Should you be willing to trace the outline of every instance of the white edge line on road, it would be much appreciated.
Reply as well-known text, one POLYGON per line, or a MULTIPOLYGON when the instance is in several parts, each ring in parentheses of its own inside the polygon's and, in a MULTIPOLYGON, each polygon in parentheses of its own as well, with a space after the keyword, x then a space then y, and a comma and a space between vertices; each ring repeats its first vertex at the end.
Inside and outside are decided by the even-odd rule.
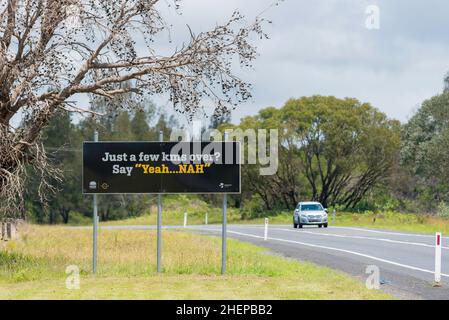
MULTIPOLYGON (((331 234, 307 231, 301 231, 301 233, 316 235, 337 237, 344 238, 361 239, 363 240, 380 241, 392 243, 405 244, 433 248, 436 246, 423 243, 416 242, 402 241, 389 239, 358 236, 331 234)), ((345 229, 371 232, 375 233, 395 235, 406 236, 428 237, 435 238, 431 235, 426 235, 410 234, 400 233, 381 231, 351 227, 331 227, 334 228, 345 229)), ((152 230, 156 227, 153 226, 131 225, 122 226, 118 225, 119 226, 99 226, 99 229, 108 230, 119 230, 123 229, 134 230, 152 230)), ((255 225, 234 225, 234 227, 252 228, 257 229, 263 228, 263 226, 255 225)), ((287 229, 281 229, 279 225, 275 225, 269 230, 275 230, 293 232, 298 232, 298 231, 287 229)), ((175 230, 183 228, 182 226, 163 226, 162 229, 167 230, 175 230)), ((70 229, 88 229, 92 227, 67 227, 70 229)), ((194 228, 202 226, 187 226, 188 230, 194 228)), ((442 249, 449 250, 449 247, 444 247, 443 245, 442 249)))
MULTIPOLYGON (((387 234, 401 236, 405 236, 424 237, 428 237, 433 238, 436 236, 432 235, 419 234, 409 233, 392 232, 376 230, 361 228, 353 227, 333 226, 332 228, 344 229, 361 231, 372 232, 372 233, 387 234)), ((448 239, 449 239, 449 237, 442 237, 448 239)))
MULTIPOLYGON (((403 241, 383 238, 377 238, 360 236, 356 236, 335 234, 307 231, 303 230, 299 232, 302 233, 321 236, 335 237, 356 239, 366 240, 387 242, 391 243, 404 244, 424 247, 435 248, 435 245, 432 245, 424 243, 407 241, 403 241)), ((279 228, 279 226, 274 225, 269 230, 276 230, 281 231, 294 232, 299 233, 298 231, 289 229, 279 228)), ((351 228, 348 227, 347 229, 354 229, 360 231, 369 231, 378 232, 384 234, 392 234, 397 235, 398 233, 389 232, 375 231, 367 229, 351 228)), ((421 236, 430 237, 434 238, 434 236, 409 234, 412 236, 421 236)), ((449 247, 444 247, 443 245, 442 249, 449 250, 449 247)), ((260 228, 263 226, 251 226, 254 228, 260 228)), ((408 234, 398 234, 401 235, 410 235, 408 234)), ((346 227, 337 227, 342 229, 346 227)), ((331 228, 336 228, 335 226, 331 228)))
MULTIPOLYGON (((434 274, 434 271, 399 263, 392 261, 365 254, 349 250, 313 244, 291 240, 282 239, 276 238, 270 238, 269 236, 268 240, 290 243, 299 244, 305 246, 319 248, 334 251, 342 252, 363 257, 377 261, 413 270, 431 274, 434 274)), ((256 238, 260 239, 264 239, 264 237, 255 235, 238 232, 228 230, 227 232, 233 234, 256 238)), ((199 230, 208 231, 221 231, 216 229, 210 229, 198 228, 199 230)), ((449 278, 449 274, 440 274, 443 276, 449 278)))
MULTIPOLYGON (((435 248, 435 245, 431 245, 423 243, 415 242, 402 241, 389 239, 358 236, 343 235, 335 234, 324 233, 305 231, 298 232, 298 231, 287 229, 272 228, 271 230, 275 230, 292 232, 309 234, 321 236, 337 237, 342 238, 359 239, 364 240, 379 241, 392 243, 405 244, 410 245, 427 247, 431 248, 435 248)), ((444 249, 449 251, 449 247, 441 247, 444 249)))

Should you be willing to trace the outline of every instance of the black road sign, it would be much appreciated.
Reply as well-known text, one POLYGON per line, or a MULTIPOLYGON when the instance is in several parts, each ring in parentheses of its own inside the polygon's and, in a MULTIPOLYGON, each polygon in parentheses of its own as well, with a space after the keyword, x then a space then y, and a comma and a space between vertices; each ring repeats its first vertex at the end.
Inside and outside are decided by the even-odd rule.
POLYGON ((138 194, 217 193, 237 194, 241 192, 241 181, 240 146, 238 142, 214 142, 210 143, 190 142, 85 142, 83 146, 83 194, 138 194))

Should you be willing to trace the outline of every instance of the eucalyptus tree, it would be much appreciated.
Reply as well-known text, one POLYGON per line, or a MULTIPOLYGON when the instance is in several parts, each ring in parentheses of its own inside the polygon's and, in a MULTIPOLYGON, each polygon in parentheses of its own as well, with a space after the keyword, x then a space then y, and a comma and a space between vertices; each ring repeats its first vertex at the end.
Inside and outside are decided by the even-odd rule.
POLYGON ((259 176, 258 165, 245 165, 242 174, 248 194, 258 194, 268 209, 273 209, 280 205, 285 208, 292 208, 301 200, 313 200, 322 202, 325 206, 339 204, 349 208, 356 206, 374 187, 387 180, 399 159, 400 143, 400 122, 388 119, 386 115, 370 105, 351 98, 341 99, 330 96, 313 96, 290 100, 281 108, 268 108, 261 110, 257 116, 244 118, 239 126, 243 129, 252 128, 279 129, 279 169, 273 176, 259 176))
POLYGON ((339 204, 343 205, 348 208, 354 207, 374 187, 389 176, 391 170, 398 159, 400 146, 400 123, 395 120, 391 120, 384 114, 367 103, 362 103, 352 98, 339 99, 332 96, 314 96, 288 100, 282 111, 282 122, 293 147, 297 149, 296 155, 299 159, 301 164, 300 173, 305 177, 309 187, 311 199, 322 202, 325 206, 339 204))
POLYGON ((449 91, 446 91, 441 94, 435 96, 423 102, 420 108, 404 127, 403 134, 403 144, 401 152, 402 163, 411 169, 413 174, 417 179, 415 188, 418 193, 425 198, 426 205, 429 209, 429 204, 438 203, 440 201, 449 201, 449 168, 447 164, 449 156, 449 91))

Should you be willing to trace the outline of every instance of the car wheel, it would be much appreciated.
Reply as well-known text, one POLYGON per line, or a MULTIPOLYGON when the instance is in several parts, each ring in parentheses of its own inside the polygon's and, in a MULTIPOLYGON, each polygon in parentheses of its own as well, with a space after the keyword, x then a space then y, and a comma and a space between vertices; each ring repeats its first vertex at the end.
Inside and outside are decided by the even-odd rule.
POLYGON ((303 228, 303 224, 298 224, 298 228, 301 229, 303 228))
POLYGON ((328 224, 326 224, 328 223, 324 224, 324 228, 328 228, 328 224))

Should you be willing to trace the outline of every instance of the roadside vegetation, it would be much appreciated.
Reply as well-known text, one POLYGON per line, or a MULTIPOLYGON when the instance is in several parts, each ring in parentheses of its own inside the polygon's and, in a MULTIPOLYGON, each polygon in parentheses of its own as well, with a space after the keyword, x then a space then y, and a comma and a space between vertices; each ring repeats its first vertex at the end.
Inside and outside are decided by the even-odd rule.
POLYGON ((99 236, 99 252, 98 273, 95 277, 91 273, 91 234, 90 230, 72 229, 60 226, 42 226, 28 225, 22 233, 21 239, 9 242, 0 252, 0 299, 267 299, 387 299, 391 297, 380 292, 366 289, 363 282, 335 271, 308 263, 299 262, 272 255, 263 248, 229 239, 228 252, 228 273, 225 277, 220 276, 220 240, 215 237, 209 237, 181 231, 163 231, 163 275, 156 275, 156 234, 152 231, 117 230, 113 231, 101 230, 99 236), (74 265, 80 268, 80 290, 67 290, 66 285, 66 266, 74 265))
MULTIPOLYGON (((446 146, 449 135, 449 76, 445 91, 426 101, 408 123, 402 124, 388 117, 371 105, 354 99, 339 99, 334 97, 318 96, 290 99, 283 107, 262 109, 257 115, 246 117, 233 125, 229 116, 212 119, 204 129, 239 130, 245 136, 246 129, 279 129, 279 166, 276 174, 267 176, 260 175, 261 165, 244 164, 242 168, 242 195, 229 195, 228 211, 231 222, 252 223, 268 216, 273 222, 291 223, 289 214, 298 202, 312 200, 322 202, 325 207, 336 208, 341 217, 336 223, 424 232, 433 232, 437 227, 444 230, 449 214, 448 178, 446 146)), ((167 118, 166 113, 148 101, 133 101, 130 95, 129 100, 139 106, 138 111, 110 107, 120 105, 121 100, 96 100, 91 103, 92 110, 109 115, 96 121, 87 117, 75 124, 68 113, 59 112, 43 133, 43 141, 53 163, 64 172, 64 181, 51 181, 59 191, 44 206, 39 196, 40 174, 30 169, 28 188, 24 197, 25 207, 21 214, 30 222, 40 224, 89 224, 91 219, 91 198, 81 195, 82 141, 91 141, 94 129, 99 129, 100 141, 156 141, 161 130, 167 138, 172 131, 183 127, 173 117, 167 118)), ((155 222, 156 197, 149 195, 102 195, 99 202, 99 214, 102 222, 126 221, 130 223, 155 222)), ((209 223, 221 222, 221 197, 212 195, 164 196, 164 223, 182 225, 184 211, 189 211, 189 223, 203 223, 205 211, 209 213, 209 223)), ((248 139, 242 140, 244 146, 248 139)))
MULTIPOLYGON (((437 232, 441 232, 447 236, 449 233, 449 221, 438 217, 427 215, 410 214, 395 212, 389 212, 375 213, 368 211, 361 213, 338 213, 334 222, 332 218, 330 214, 330 226, 363 227, 368 228, 409 232, 427 234, 433 234, 437 232)), ((119 225, 156 225, 156 214, 152 215, 145 215, 135 218, 130 219, 106 222, 101 224, 106 226, 119 225)), ((163 224, 167 226, 183 226, 184 213, 179 212, 164 212, 163 219, 163 224)), ((242 220, 236 211, 232 210, 228 216, 228 223, 237 224, 264 224, 264 218, 259 218, 247 220, 242 220)), ((292 224, 292 213, 285 211, 274 216, 268 216, 270 224, 292 224)), ((204 214, 195 213, 188 213, 188 225, 200 225, 204 224, 204 214)), ((217 209, 210 211, 209 218, 209 224, 221 224, 221 212, 217 209)), ((91 224, 90 221, 83 225, 91 224)))
MULTIPOLYGON (((332 214, 333 209, 329 208, 329 216, 330 226, 338 226, 361 227, 431 234, 439 231, 449 235, 449 220, 444 213, 447 208, 440 207, 441 213, 437 215, 409 213, 405 213, 389 210, 374 212, 369 210, 358 212, 337 212, 335 221, 333 221, 332 214)), ((182 226, 184 222, 184 213, 187 212, 187 225, 205 225, 205 216, 208 215, 208 224, 221 224, 222 218, 222 209, 210 205, 197 197, 181 196, 164 196, 162 221, 164 226, 182 226)), ((245 214, 241 209, 230 207, 227 211, 229 224, 263 224, 265 218, 269 218, 269 224, 292 224, 292 211, 288 210, 272 211, 261 211, 257 217, 244 218, 245 214)), ((156 205, 150 205, 148 209, 141 215, 132 218, 108 221, 101 221, 101 226, 138 225, 150 225, 155 226, 157 222, 157 209, 156 205)), ((87 226, 92 224, 92 219, 79 214, 74 213, 69 224, 73 226, 87 226)), ((99 197, 100 202, 103 197, 99 197)))
MULTIPOLYGON (((369 210, 360 212, 345 212, 337 211, 335 221, 333 221, 332 214, 333 209, 329 208, 329 215, 330 226, 366 227, 370 228, 411 232, 431 234, 439 231, 449 235, 449 220, 444 214, 438 215, 428 215, 412 213, 405 213, 389 210, 374 212, 369 210)), ((209 205, 204 201, 198 198, 186 196, 163 196, 163 210, 162 221, 164 226, 182 226, 184 222, 184 213, 187 212, 187 225, 201 225, 205 224, 205 217, 207 212, 208 220, 208 224, 221 224, 222 218, 222 209, 209 205)), ((274 211, 263 211, 259 213, 258 217, 248 218, 244 217, 245 213, 240 209, 230 207, 227 211, 229 224, 263 224, 266 217, 269 218, 269 224, 284 224, 291 225, 293 211, 288 210, 274 211)), ((110 221, 101 221, 101 226, 138 225, 150 225, 155 226, 157 222, 157 207, 154 205, 148 208, 143 215, 127 219, 110 221)), ((92 224, 92 219, 76 214, 70 224, 76 226, 86 226, 92 224)), ((446 210, 446 208, 440 208, 440 210, 446 210)))

